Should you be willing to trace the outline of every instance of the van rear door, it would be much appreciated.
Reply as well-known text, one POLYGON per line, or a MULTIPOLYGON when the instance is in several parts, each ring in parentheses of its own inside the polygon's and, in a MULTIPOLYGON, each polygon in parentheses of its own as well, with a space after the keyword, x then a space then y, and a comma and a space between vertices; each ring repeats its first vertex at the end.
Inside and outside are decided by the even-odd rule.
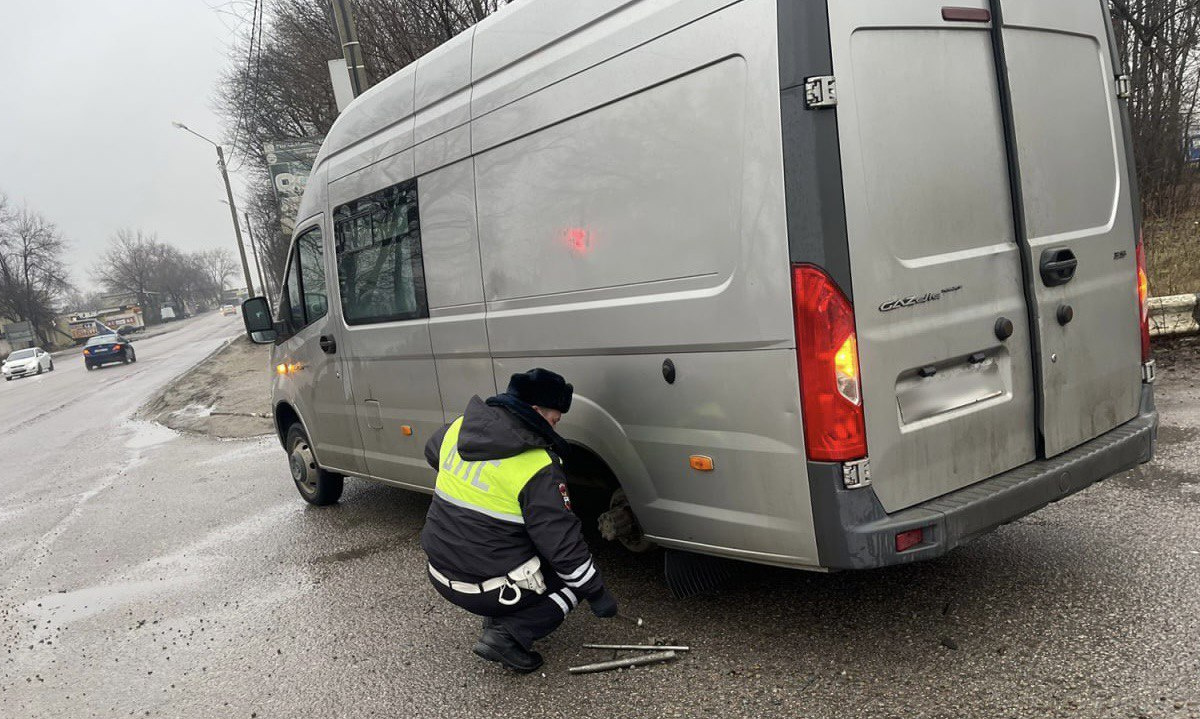
POLYGON ((940 0, 840 0, 828 3, 854 304, 856 313, 868 448, 875 491, 887 512, 896 511, 1019 466, 1036 458, 1033 358, 1021 256, 1014 227, 1004 126, 989 24, 945 21, 940 0))
POLYGON ((1137 413, 1140 367, 1132 198, 1102 0, 973 0, 949 6, 938 0, 850 0, 828 3, 852 278, 859 342, 867 436, 875 490, 886 510, 896 511, 1013 468, 1040 456, 1054 456, 1132 418, 1137 413))
POLYGON ((1032 287, 1040 340, 1039 364, 1043 397, 1039 427, 1043 435, 1045 456, 1054 456, 1135 417, 1138 411, 1141 379, 1140 320, 1136 292, 1136 267, 1133 198, 1114 68, 1110 51, 1108 19, 1101 0, 998 0, 993 7, 999 17, 1007 83, 1011 93, 1013 135, 1020 190, 1018 198, 1029 248, 1027 277, 1032 287), (1053 262, 1063 263, 1058 273, 1042 266, 1053 262))

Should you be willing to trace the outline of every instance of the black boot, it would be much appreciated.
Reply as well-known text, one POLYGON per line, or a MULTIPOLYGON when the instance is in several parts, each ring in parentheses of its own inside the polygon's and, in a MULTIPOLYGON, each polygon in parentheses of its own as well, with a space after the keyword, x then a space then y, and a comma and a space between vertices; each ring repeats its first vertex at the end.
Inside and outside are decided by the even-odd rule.
POLYGON ((543 658, 538 652, 524 649, 505 627, 494 623, 483 631, 479 641, 473 646, 473 653, 489 661, 499 662, 506 667, 520 673, 531 673, 543 665, 543 658))

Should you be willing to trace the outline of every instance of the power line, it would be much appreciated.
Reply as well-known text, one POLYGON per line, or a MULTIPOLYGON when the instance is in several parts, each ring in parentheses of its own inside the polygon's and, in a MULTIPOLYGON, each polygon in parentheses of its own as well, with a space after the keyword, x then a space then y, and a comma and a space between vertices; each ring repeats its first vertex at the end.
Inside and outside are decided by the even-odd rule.
POLYGON ((248 114, 248 104, 255 101, 261 70, 262 46, 263 6, 261 0, 255 0, 251 18, 250 38, 245 69, 248 85, 244 85, 243 94, 238 103, 238 113, 230 155, 231 163, 236 161, 238 165, 235 170, 239 169, 241 165, 238 155, 238 142, 248 114), (256 55, 256 42, 258 50, 256 55))

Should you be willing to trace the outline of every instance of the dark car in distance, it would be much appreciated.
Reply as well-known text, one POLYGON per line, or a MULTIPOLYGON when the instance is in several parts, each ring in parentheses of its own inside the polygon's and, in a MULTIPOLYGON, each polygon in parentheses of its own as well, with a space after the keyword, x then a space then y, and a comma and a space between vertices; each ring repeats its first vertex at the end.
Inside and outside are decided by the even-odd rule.
POLYGON ((126 363, 136 362, 136 354, 129 340, 120 334, 104 334, 95 336, 89 339, 84 347, 83 354, 86 368, 90 370, 107 363, 121 362, 126 363))

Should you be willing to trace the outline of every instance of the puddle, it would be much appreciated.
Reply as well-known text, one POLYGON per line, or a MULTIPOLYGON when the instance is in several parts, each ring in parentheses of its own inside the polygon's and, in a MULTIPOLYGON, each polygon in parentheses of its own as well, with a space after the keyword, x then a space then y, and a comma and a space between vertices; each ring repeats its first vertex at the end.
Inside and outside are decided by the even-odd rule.
POLYGON ((398 547, 404 543, 401 538, 392 538, 383 542, 332 553, 318 557, 312 560, 312 564, 329 564, 355 560, 371 556, 398 547))

